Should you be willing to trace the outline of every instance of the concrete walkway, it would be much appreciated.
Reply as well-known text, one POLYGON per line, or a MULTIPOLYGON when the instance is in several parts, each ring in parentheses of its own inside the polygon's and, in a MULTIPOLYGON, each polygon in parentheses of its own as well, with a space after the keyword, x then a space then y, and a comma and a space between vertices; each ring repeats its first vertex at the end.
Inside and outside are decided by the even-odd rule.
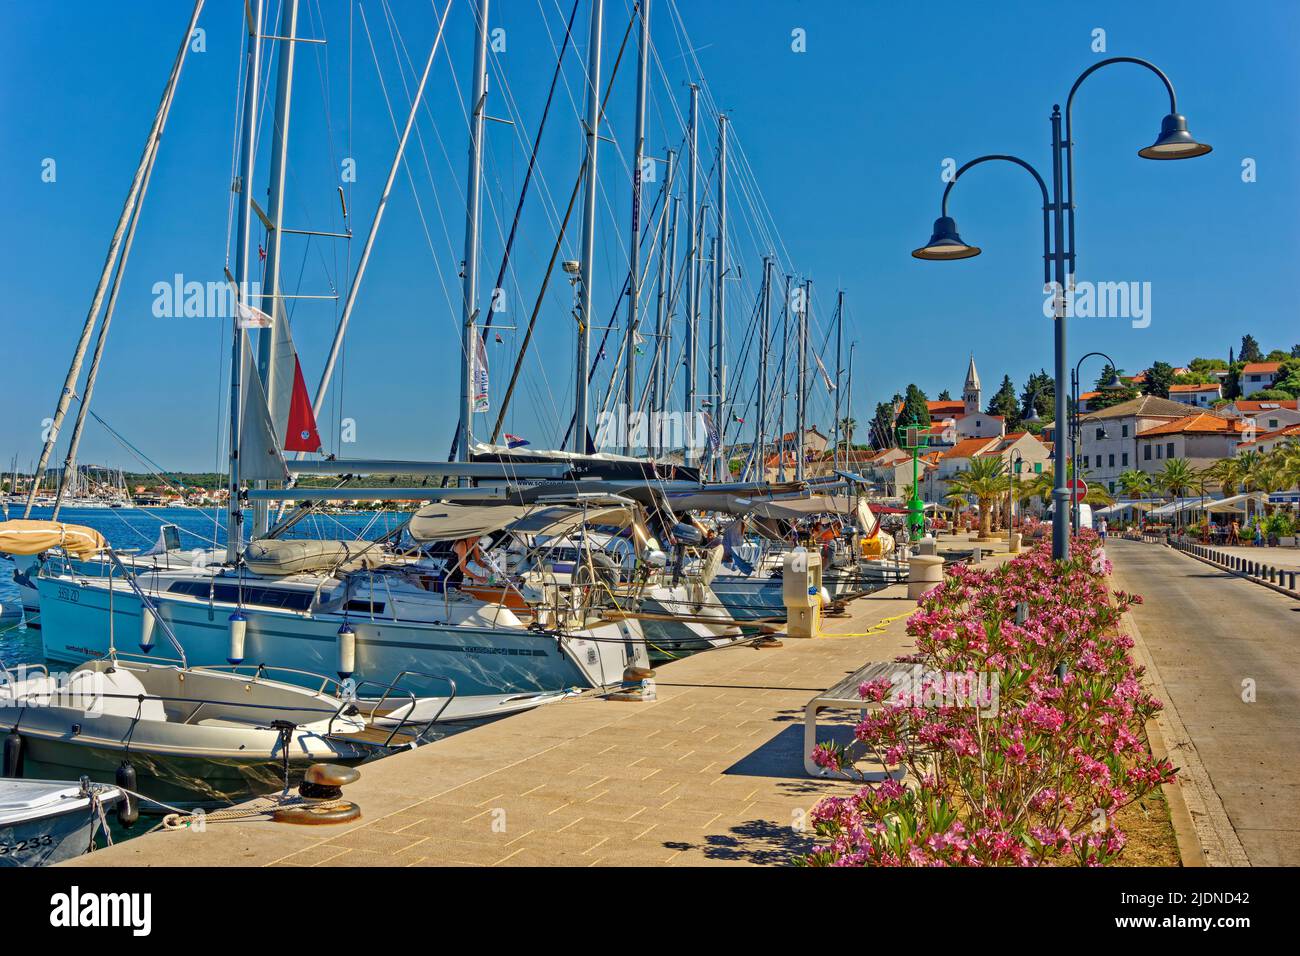
POLYGON ((1162 546, 1111 538, 1106 547, 1115 567, 1114 586, 1144 595, 1145 602, 1131 614, 1162 679, 1179 738, 1168 741, 1175 763, 1191 764, 1193 782, 1199 769, 1206 779, 1200 807, 1192 807, 1192 814, 1212 863, 1250 863, 1254 865, 1300 865, 1300 828, 1295 809, 1300 806, 1300 619, 1300 602, 1162 546))
POLYGON ((862 633, 885 618, 899 617, 876 634, 786 641, 780 649, 733 647, 700 654, 659 668, 657 702, 636 703, 589 699, 562 702, 492 723, 362 768, 362 779, 345 790, 365 814, 358 825, 299 827, 264 822, 213 822, 203 831, 158 832, 79 858, 77 866, 159 865, 671 865, 786 864, 812 844, 803 824, 808 810, 823 796, 854 792, 852 783, 807 778, 802 767, 802 708, 812 697, 870 660, 888 660, 911 649, 904 618, 916 608, 899 585, 852 602, 849 616, 826 621, 828 631, 862 633))

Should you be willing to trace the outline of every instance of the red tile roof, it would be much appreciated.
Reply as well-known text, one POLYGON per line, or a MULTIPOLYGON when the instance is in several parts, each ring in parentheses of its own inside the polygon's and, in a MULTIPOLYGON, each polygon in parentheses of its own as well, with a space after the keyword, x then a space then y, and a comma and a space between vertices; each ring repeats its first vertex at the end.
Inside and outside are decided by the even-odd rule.
POLYGON ((1229 434, 1243 431, 1245 426, 1240 419, 1229 419, 1207 413, 1198 413, 1173 421, 1162 424, 1138 433, 1137 438, 1187 433, 1214 434, 1229 434))
POLYGON ((1213 391, 1217 392, 1221 391, 1221 385, 1217 383, 1199 383, 1195 384, 1175 384, 1170 386, 1170 393, 1179 392, 1184 393, 1206 391, 1213 391))
POLYGON ((1280 408, 1284 409, 1297 410, 1300 405, 1300 400, 1275 400, 1271 401, 1238 399, 1234 404, 1238 411, 1244 413, 1252 413, 1280 408))
POLYGON ((961 441, 943 454, 943 458, 969 458, 977 456, 991 446, 996 444, 1001 440, 997 438, 969 438, 961 441))
POLYGON ((1279 371, 1281 367, 1281 362, 1263 362, 1259 363, 1247 363, 1242 370, 1242 374, 1262 374, 1275 373, 1279 371))

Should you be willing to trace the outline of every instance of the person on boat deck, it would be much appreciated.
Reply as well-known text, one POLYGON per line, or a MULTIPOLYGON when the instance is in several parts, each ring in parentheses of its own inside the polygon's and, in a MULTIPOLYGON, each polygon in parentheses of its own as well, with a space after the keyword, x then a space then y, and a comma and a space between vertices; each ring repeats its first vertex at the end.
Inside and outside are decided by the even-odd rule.
POLYGON ((497 573, 496 565, 485 556, 481 548, 491 544, 491 539, 472 536, 455 542, 453 549, 457 557, 456 563, 448 576, 449 583, 458 583, 485 584, 490 583, 497 573))

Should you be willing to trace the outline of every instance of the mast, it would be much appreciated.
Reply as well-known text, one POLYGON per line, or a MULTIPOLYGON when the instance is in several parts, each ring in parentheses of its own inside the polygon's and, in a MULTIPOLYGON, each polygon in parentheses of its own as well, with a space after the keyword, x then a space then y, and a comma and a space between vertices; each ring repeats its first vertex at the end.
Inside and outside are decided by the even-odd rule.
MULTIPOLYGON (((246 9, 254 18, 247 22, 248 33, 245 75, 245 93, 241 130, 239 191, 240 195, 236 242, 236 265, 235 276, 236 296, 240 305, 247 303, 249 289, 247 285, 257 121, 257 94, 259 86, 264 0, 251 0, 246 9)), ((240 502, 240 424, 245 334, 240 324, 238 305, 232 320, 233 326, 230 383, 229 466, 227 492, 227 561, 233 565, 238 562, 243 546, 242 512, 240 502)))
POLYGON ((725 450, 722 445, 725 434, 725 411, 719 397, 720 393, 720 384, 718 376, 720 346, 718 315, 718 238, 715 234, 710 241, 710 250, 708 262, 709 272, 709 356, 711 360, 709 374, 710 387, 708 394, 713 411, 714 424, 719 437, 719 444, 716 455, 710 465, 710 470, 715 480, 719 480, 721 469, 721 461, 725 456, 725 450))
MULTIPOLYGON (((473 80, 471 130, 467 184, 463 285, 461 388, 460 424, 457 457, 460 462, 469 462, 476 388, 473 373, 479 346, 479 335, 476 325, 478 310, 477 295, 483 142, 485 117, 489 0, 479 0, 476 28, 475 70, 473 80)), ((465 487, 471 482, 468 478, 462 478, 459 483, 465 487)))
POLYGON ((576 386, 575 399, 576 449, 580 454, 587 451, 589 413, 588 392, 588 374, 591 332, 594 261, 595 221, 597 198, 597 148, 599 140, 600 107, 601 55, 603 17, 603 0, 592 0, 587 71, 586 152, 580 270, 578 347, 575 368, 576 386))
POLYGON ((808 316, 810 305, 812 281, 806 278, 804 285, 804 293, 802 307, 798 315, 798 355, 796 413, 796 480, 803 481, 805 476, 804 447, 806 429, 808 334, 808 316))
POLYGON ((35 467, 23 517, 29 517, 59 432, 74 394, 91 335, 110 280, 127 225, 134 212, 147 170, 156 151, 196 23, 204 4, 204 0, 196 0, 187 28, 167 81, 139 162, 113 234, 93 297, 64 382, 38 462, 35 467))
MULTIPOLYGON (((664 384, 668 351, 667 328, 668 316, 667 312, 669 289, 666 283, 672 281, 668 269, 670 220, 675 220, 676 205, 673 201, 672 216, 662 216, 660 223, 659 252, 657 267, 657 283, 654 360, 647 385, 650 396, 648 405, 652 423, 650 431, 650 449, 657 454, 661 449, 656 414, 662 412, 664 384)), ((666 171, 663 190, 666 204, 673 185, 675 154, 673 150, 667 150, 666 171)))
POLYGON ((836 322, 836 359, 834 409, 834 430, 833 463, 838 469, 840 462, 839 456, 840 434, 840 412, 841 408, 840 393, 842 366, 842 332, 844 291, 839 289, 837 297, 836 322))
POLYGON ((759 481, 766 480, 764 448, 767 424, 768 347, 770 334, 771 312, 771 278, 772 256, 766 255, 763 260, 763 268, 762 299, 759 340, 758 405, 755 429, 755 460, 758 464, 759 481))
MULTIPOLYGON (((730 413, 727 406, 727 389, 725 353, 726 331, 725 323, 726 301, 725 293, 727 238, 727 202, 726 185, 727 163, 727 135, 728 117, 721 113, 718 118, 718 233, 714 246, 715 312, 714 318, 715 332, 715 369, 717 410, 721 418, 718 424, 720 434, 725 435, 730 413)), ((717 480, 726 480, 728 476, 725 448, 717 466, 717 480)))
MULTIPOLYGON (((852 421, 853 417, 852 389, 853 381, 853 356, 856 343, 852 342, 849 348, 846 389, 846 412, 849 420, 852 421)), ((848 469, 849 455, 849 449, 848 444, 851 439, 851 432, 846 436, 845 459, 845 468, 848 469)))
MULTIPOLYGON (((640 222, 642 191, 642 171, 645 155, 645 120, 649 50, 649 0, 641 0, 638 4, 640 27, 634 139, 635 143, 632 176, 632 204, 630 230, 627 325, 625 347, 624 405, 629 421, 635 407, 636 341, 641 284, 640 265, 640 222)), ((633 454, 632 435, 634 431, 630 426, 625 429, 623 448, 627 455, 633 454)))
MULTIPOLYGON (((273 223, 268 232, 264 269, 265 283, 262 293, 261 311, 272 317, 271 327, 258 331, 258 373, 262 383, 271 420, 278 421, 275 381, 276 367, 274 357, 278 344, 285 339, 287 318, 281 295, 280 275, 281 241, 284 212, 284 189, 287 171, 289 126, 291 111, 299 1, 286 0, 281 10, 276 101, 270 162, 270 176, 267 213, 273 223)), ((269 502, 257 499, 254 503, 253 535, 262 536, 269 530, 269 502)), ((258 487, 266 487, 266 482, 258 481, 258 487)))
MULTIPOLYGON (((694 434, 695 417, 697 412, 697 371, 699 296, 699 272, 698 147, 698 86, 693 83, 689 87, 690 95, 688 137, 688 241, 686 253, 687 310, 685 328, 686 339, 684 361, 685 389, 685 414, 688 424, 688 434, 694 434)), ((688 441, 684 454, 684 462, 690 464, 693 458, 688 441)))
POLYGON ((402 163, 405 149, 414 124, 433 63, 441 42, 451 3, 447 3, 422 74, 413 96, 409 113, 401 135, 354 275, 348 290, 342 313, 338 321, 331 346, 313 402, 313 416, 319 420, 331 378, 344 340, 351 315, 395 180, 402 163))
POLYGON ((676 314, 677 302, 677 276, 676 267, 678 236, 678 217, 682 201, 680 196, 673 196, 668 255, 668 274, 667 285, 668 291, 667 316, 664 330, 661 386, 659 392, 659 410, 661 414, 668 408, 673 376, 670 367, 673 320, 676 314))
POLYGON ((780 439, 778 445, 780 452, 778 467, 780 481, 785 482, 787 473, 785 440, 786 430, 786 408, 788 400, 788 356, 789 334, 789 316, 791 297, 791 275, 785 274, 784 302, 782 312, 782 343, 780 367, 780 391, 779 424, 780 439))

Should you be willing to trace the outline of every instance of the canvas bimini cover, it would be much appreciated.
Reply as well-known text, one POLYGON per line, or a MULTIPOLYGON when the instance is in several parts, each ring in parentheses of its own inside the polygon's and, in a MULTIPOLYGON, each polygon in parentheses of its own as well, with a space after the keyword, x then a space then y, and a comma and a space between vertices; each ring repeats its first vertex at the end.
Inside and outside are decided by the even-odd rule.
POLYGON ((24 556, 35 555, 58 547, 69 555, 81 559, 89 558, 107 548, 107 542, 99 532, 86 526, 52 521, 16 519, 0 522, 0 553, 24 556))
POLYGON ((434 502, 420 508, 409 521, 408 532, 413 540, 422 543, 437 541, 453 541, 492 533, 511 524, 532 509, 525 505, 506 505, 461 504, 449 502, 434 502))
POLYGON ((302 573, 350 571, 378 567, 385 561, 385 552, 370 541, 320 540, 315 539, 289 540, 265 538, 251 542, 245 549, 244 558, 248 568, 256 574, 280 576, 302 573))

